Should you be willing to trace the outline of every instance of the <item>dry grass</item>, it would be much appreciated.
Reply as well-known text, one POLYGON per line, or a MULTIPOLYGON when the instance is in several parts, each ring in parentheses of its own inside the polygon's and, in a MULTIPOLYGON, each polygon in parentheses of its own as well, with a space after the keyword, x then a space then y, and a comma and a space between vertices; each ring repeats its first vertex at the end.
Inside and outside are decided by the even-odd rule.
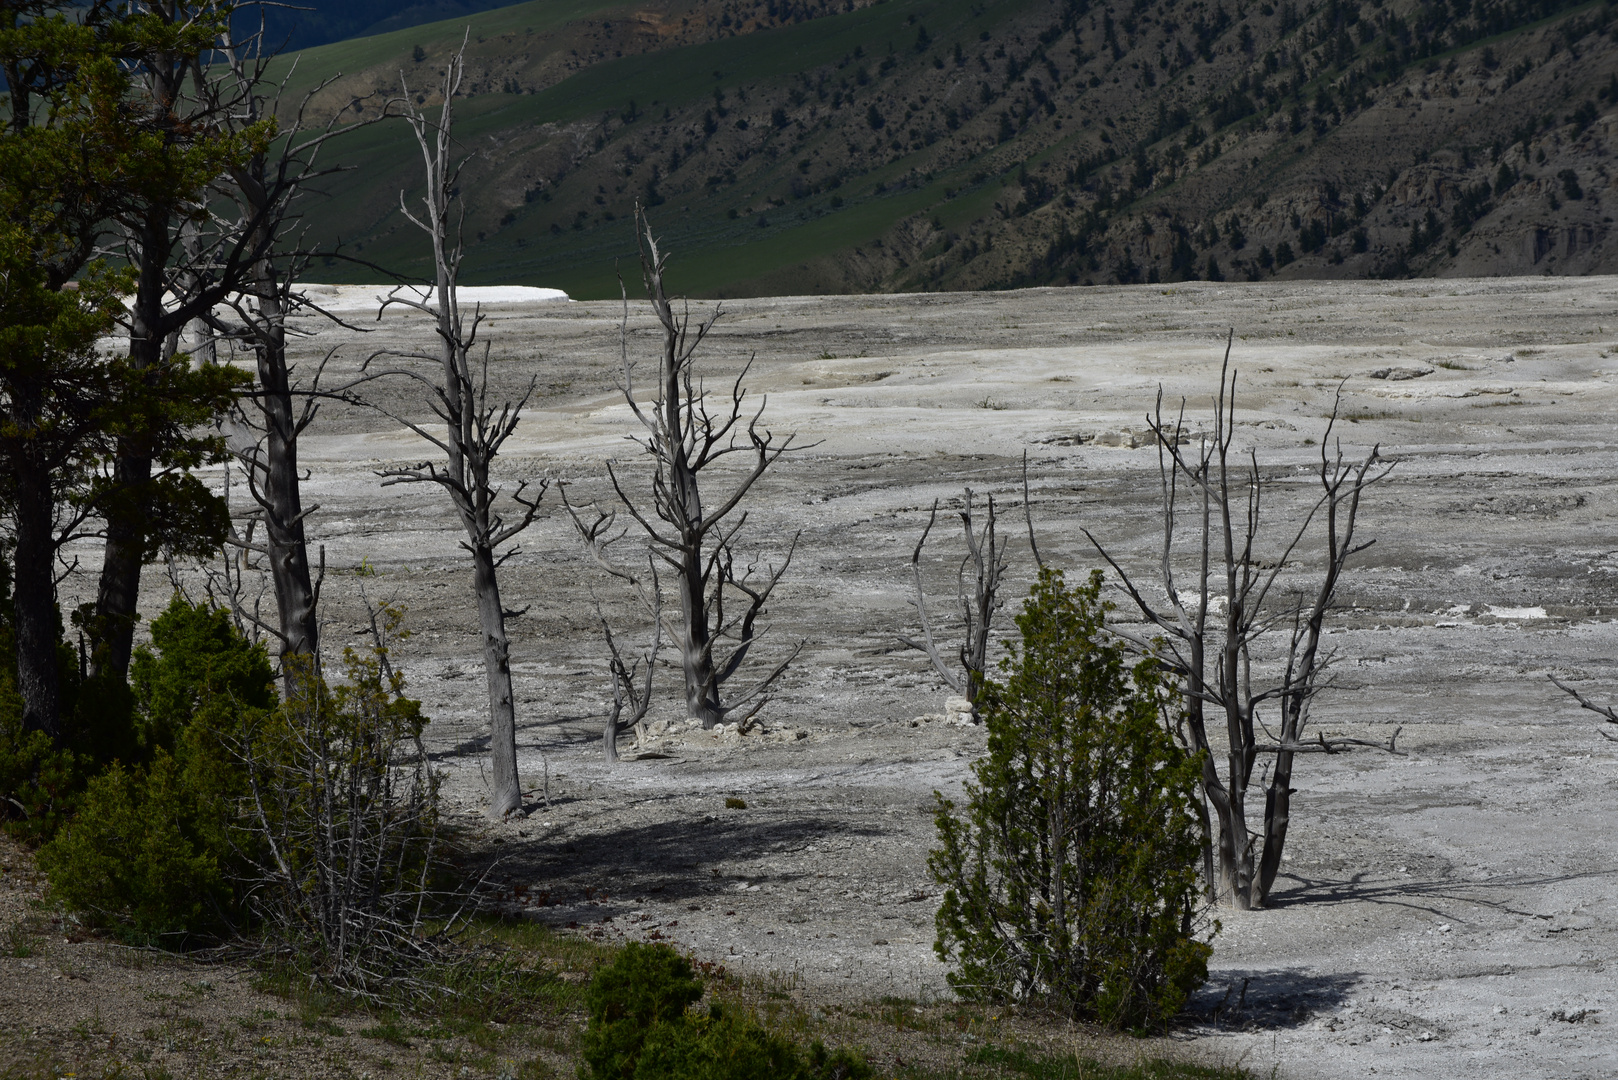
MULTIPOLYGON (((392 1008, 333 993, 288 970, 259 971, 197 957, 122 946, 79 928, 49 901, 27 851, 0 836, 0 1078, 11 1080, 82 1078, 161 1080, 226 1072, 233 1076, 364 1078, 370 1076, 558 1078, 574 1076, 584 1022, 583 993, 594 971, 617 949, 521 920, 479 919, 461 942, 477 962, 444 969, 432 1004, 392 1008)), ((927 1080, 1028 1077, 1032 1080, 1241 1080, 1240 1070, 1164 1061, 1150 1055, 1183 1052, 1028 1010, 1007 1010, 952 1001, 883 997, 866 1001, 834 1000, 810 991, 792 973, 743 978, 696 957, 714 996, 800 1041, 853 1046, 865 1053, 879 1075, 927 1080)))

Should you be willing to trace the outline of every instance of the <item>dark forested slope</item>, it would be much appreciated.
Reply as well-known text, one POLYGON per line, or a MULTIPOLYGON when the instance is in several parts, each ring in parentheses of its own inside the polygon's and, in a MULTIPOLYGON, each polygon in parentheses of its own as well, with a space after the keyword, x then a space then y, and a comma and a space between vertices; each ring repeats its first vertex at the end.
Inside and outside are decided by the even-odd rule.
MULTIPOLYGON (((473 161, 465 174, 469 279, 555 285, 585 297, 617 294, 613 263, 634 253, 630 216, 638 199, 674 247, 680 284, 704 294, 995 288, 1039 283, 1606 272, 1618 269, 1609 192, 1612 141, 1618 136, 1618 24, 1612 4, 1525 0, 1254 2, 1247 0, 1007 0, 996 5, 965 0, 679 0, 627 7, 598 0, 542 0, 306 54, 302 71, 345 71, 318 103, 374 109, 404 83, 425 104, 442 61, 471 25, 469 85, 459 132, 473 161)), ((388 122, 353 138, 341 153, 360 168, 332 183, 330 200, 310 209, 315 235, 392 269, 422 271, 422 247, 397 210, 419 167, 403 123, 388 122)), ((376 272, 333 261, 330 277, 373 278, 376 272)))

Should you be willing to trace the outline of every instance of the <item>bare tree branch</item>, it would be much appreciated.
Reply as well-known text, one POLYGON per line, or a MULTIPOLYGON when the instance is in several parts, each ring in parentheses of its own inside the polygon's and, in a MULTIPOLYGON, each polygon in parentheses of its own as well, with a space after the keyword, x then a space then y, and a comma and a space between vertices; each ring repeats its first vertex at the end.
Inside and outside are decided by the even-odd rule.
POLYGON ((1192 440, 1186 433, 1184 402, 1173 419, 1166 415, 1162 391, 1147 421, 1158 443, 1161 538, 1155 569, 1165 600, 1158 604, 1092 533, 1084 534, 1117 575, 1120 588, 1145 620, 1147 631, 1113 630, 1136 650, 1157 658, 1180 683, 1180 708, 1168 725, 1190 752, 1201 754, 1203 795, 1213 812, 1204 856, 1209 889, 1241 908, 1264 906, 1279 868, 1288 828, 1293 758, 1299 753, 1337 753, 1364 746, 1395 753, 1398 730, 1386 742, 1307 733, 1314 699, 1331 687, 1332 654, 1320 642, 1348 559, 1369 545, 1353 542, 1361 496, 1391 470, 1374 447, 1359 461, 1348 461, 1330 439, 1341 398, 1341 388, 1321 446, 1317 495, 1284 531, 1272 557, 1258 552, 1274 532, 1265 498, 1273 484, 1253 451, 1235 451, 1237 375, 1229 363, 1234 331, 1227 337, 1211 431, 1192 440), (1312 590, 1294 586, 1281 596, 1283 576, 1313 537, 1325 563, 1312 590), (1248 824, 1246 802, 1252 785, 1262 784, 1265 796, 1262 825, 1256 832, 1248 824), (1287 622, 1292 627, 1278 653, 1265 643, 1287 622), (1254 773, 1259 755, 1275 755, 1267 778, 1254 773), (1208 732, 1210 708, 1224 723, 1218 742, 1208 732), (1186 524, 1193 555, 1184 560, 1181 527, 1186 524), (1180 574, 1185 561, 1195 583, 1187 589, 1180 574), (1261 716, 1263 708, 1276 711, 1274 731, 1261 716))
MULTIPOLYGON (((636 222, 643 281, 663 338, 654 400, 646 405, 635 398, 635 365, 629 349, 627 288, 620 284, 624 307, 620 325, 621 391, 643 434, 630 437, 652 463, 649 499, 632 495, 617 466, 609 462, 608 477, 619 502, 644 535, 648 553, 670 569, 671 584, 678 596, 678 613, 667 629, 680 650, 687 714, 707 727, 723 722, 728 712, 761 695, 783 675, 803 644, 740 698, 730 698, 724 691, 764 632, 757 624, 776 586, 790 565, 797 545, 794 538, 780 564, 755 575, 755 566, 738 570, 733 544, 748 515, 733 516, 758 480, 783 454, 799 448, 790 435, 780 440, 762 424, 766 401, 753 410, 746 405, 748 363, 732 382, 725 406, 710 409, 710 395, 696 374, 695 354, 721 314, 717 306, 706 320, 694 320, 687 304, 677 313, 664 283, 665 255, 639 207, 636 222), (752 466, 715 501, 705 499, 703 470, 733 453, 751 456, 752 466), (728 598, 740 598, 740 614, 726 614, 728 598), (727 654, 716 655, 723 643, 730 643, 727 654)), ((614 530, 615 513, 598 511, 589 525, 570 502, 568 513, 596 563, 613 576, 630 584, 648 609, 662 611, 655 577, 650 581, 609 558, 608 549, 625 535, 614 530)), ((742 724, 757 714, 756 704, 742 724)))

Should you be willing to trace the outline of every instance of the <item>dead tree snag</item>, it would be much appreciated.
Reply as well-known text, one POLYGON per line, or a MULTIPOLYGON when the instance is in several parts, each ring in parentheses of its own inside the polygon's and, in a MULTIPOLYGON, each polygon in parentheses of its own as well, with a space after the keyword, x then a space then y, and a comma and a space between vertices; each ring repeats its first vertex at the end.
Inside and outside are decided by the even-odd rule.
MULTIPOLYGON (((914 600, 923 636, 920 641, 900 635, 901 643, 926 653, 935 671, 952 691, 971 702, 974 721, 978 715, 978 695, 985 679, 994 615, 1005 604, 1000 594, 1001 581, 1008 564, 1003 560, 1007 541, 998 537, 994 497, 988 497, 984 526, 978 531, 973 522, 973 493, 969 487, 964 492, 964 506, 960 513, 967 553, 957 570, 957 595, 965 626, 964 639, 958 650, 958 670, 945 660, 937 643, 925 599, 920 560, 924 546, 937 517, 938 503, 935 499, 927 524, 911 556, 914 600), (972 585, 968 591, 969 572, 972 585)), ((1030 516, 1030 540, 1033 535, 1030 516)))
POLYGON ((243 469, 253 507, 243 528, 233 526, 229 542, 240 550, 242 564, 257 556, 273 582, 278 618, 273 626, 240 607, 235 614, 277 640, 286 693, 295 693, 296 665, 287 665, 287 657, 319 658, 319 601, 324 565, 310 566, 305 522, 318 506, 303 506, 297 444, 325 399, 348 399, 350 387, 322 388, 323 361, 309 380, 300 380, 287 352, 295 314, 318 309, 297 286, 312 257, 299 236, 299 203, 320 180, 347 169, 342 166, 319 167, 317 157, 328 140, 392 116, 389 102, 375 119, 354 119, 345 106, 319 127, 305 121, 311 103, 333 80, 327 79, 305 93, 297 107, 282 107, 285 85, 268 82, 267 73, 274 58, 266 49, 262 18, 258 32, 217 52, 226 75, 214 83, 214 92, 234 104, 228 111, 232 125, 248 128, 278 116, 280 139, 243 159, 220 186, 222 199, 236 203, 235 220, 221 220, 220 231, 239 233, 256 257, 242 291, 226 299, 236 318, 228 321, 209 311, 194 324, 203 354, 213 356, 220 338, 252 354, 257 372, 256 384, 234 408, 226 440, 243 469))
POLYGON ((1140 633, 1117 631, 1140 651, 1156 656, 1181 683, 1180 713, 1171 723, 1186 747, 1203 754, 1202 787, 1215 819, 1206 822, 1205 871, 1211 893, 1240 909, 1264 907, 1279 869, 1289 826, 1292 769, 1297 754, 1338 752, 1361 745, 1394 752, 1398 730, 1384 743, 1307 732, 1313 700, 1331 685, 1332 651, 1321 649, 1325 623, 1348 559, 1371 545, 1353 540, 1361 496, 1390 471, 1375 448, 1355 462, 1328 447, 1337 412, 1334 405, 1315 472, 1319 493, 1295 524, 1272 527, 1263 512, 1276 481, 1260 469, 1255 452, 1234 452, 1236 384, 1228 340, 1211 435, 1193 439, 1183 429, 1183 416, 1165 418, 1161 391, 1154 414, 1147 418, 1158 442, 1161 545, 1155 576, 1165 600, 1157 602, 1087 530, 1086 536, 1111 566, 1148 627, 1140 633), (1282 574, 1304 556, 1304 545, 1318 532, 1318 579, 1283 583, 1282 574), (1249 824, 1247 799, 1255 783, 1262 786, 1265 799, 1261 826, 1249 824), (1209 733, 1223 719, 1223 736, 1209 733), (1269 646, 1284 630, 1285 644, 1269 646))
MULTIPOLYGON (((631 497, 618 467, 609 462, 608 473, 619 502, 644 532, 650 552, 669 569, 679 603, 668 633, 679 649, 688 715, 709 729, 746 706, 737 722, 744 728, 768 700, 767 692, 801 651, 802 641, 765 675, 737 694, 725 691, 766 629, 757 623, 790 563, 798 540, 795 534, 779 566, 738 565, 735 543, 749 516, 740 504, 769 467, 793 447, 791 435, 779 439, 761 424, 765 403, 749 416, 744 412, 745 382, 750 364, 735 378, 726 406, 711 412, 709 393, 696 374, 695 354, 722 312, 716 307, 706 321, 693 320, 688 310, 677 313, 665 286, 665 257, 643 214, 636 212, 643 281, 663 338, 655 396, 647 405, 637 400, 629 348, 627 290, 621 331, 622 392, 644 434, 632 437, 652 462, 650 499, 631 497), (706 500, 703 493, 704 470, 734 453, 751 456, 751 467, 716 500, 706 500)), ((610 535, 615 512, 600 512, 588 527, 570 505, 574 523, 599 564, 632 585, 650 610, 658 584, 617 565, 607 556, 607 547, 624 534, 610 535)))
POLYGON ((436 122, 407 103, 404 111, 424 157, 427 186, 420 218, 401 203, 403 212, 430 240, 436 267, 432 301, 396 289, 383 304, 416 310, 435 319, 437 350, 392 355, 397 359, 430 363, 439 369, 430 375, 410 366, 372 373, 410 378, 424 389, 430 409, 445 428, 386 412, 436 449, 443 459, 379 471, 385 483, 436 483, 449 497, 466 532, 462 545, 472 558, 490 710, 491 791, 487 813, 496 820, 522 811, 522 795, 517 773, 514 701, 506 621, 520 614, 504 608, 497 578, 498 568, 516 549, 501 550, 533 521, 548 483, 541 480, 531 498, 524 480, 510 496, 516 505, 516 517, 508 522, 496 506, 501 491, 493 476, 493 461, 518 426, 520 415, 535 389, 535 379, 517 399, 494 403, 489 396, 489 345, 483 344, 481 358, 477 358, 477 335, 484 315, 476 308, 468 320, 458 300, 458 274, 463 252, 458 226, 452 240, 450 214, 460 163, 452 165, 453 102, 463 76, 463 47, 445 69, 441 112, 436 122))

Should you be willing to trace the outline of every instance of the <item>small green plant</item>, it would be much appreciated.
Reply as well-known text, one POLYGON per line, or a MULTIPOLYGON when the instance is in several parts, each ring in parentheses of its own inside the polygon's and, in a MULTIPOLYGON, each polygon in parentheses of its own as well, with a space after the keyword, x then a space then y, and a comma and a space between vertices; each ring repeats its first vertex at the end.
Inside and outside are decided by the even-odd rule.
POLYGON ((407 1033, 397 1020, 392 1018, 379 1021, 371 1027, 361 1030, 357 1033, 364 1037, 381 1041, 400 1047, 407 1047, 411 1045, 407 1033))
POLYGON ((687 961, 668 946, 630 942, 612 963, 599 971, 585 996, 589 1022, 582 1040, 583 1080, 869 1080, 871 1070, 860 1058, 845 1050, 830 1051, 817 1042, 804 1055, 792 1042, 765 1028, 740 1011, 714 1002, 704 1013, 692 1011, 705 989, 687 961))
POLYGON ((15 958, 26 958, 34 955, 35 950, 32 939, 25 925, 21 922, 15 922, 7 927, 5 935, 6 944, 5 949, 5 955, 15 958))
POLYGON ((929 870, 946 891, 937 916, 936 953, 960 966, 948 979, 962 996, 993 1000, 1043 1000, 1078 1017, 1126 1028, 1162 1022, 1181 1009, 1190 992, 1205 979, 1210 947, 1194 938, 1201 905, 1197 864, 1202 848, 1194 798, 1201 762, 1178 747, 1163 726, 1170 696, 1152 659, 1126 669, 1123 649, 1107 637, 1099 571, 1083 587, 1069 588, 1059 570, 1043 569, 1017 621, 1021 640, 1000 665, 1006 681, 985 683, 978 700, 988 732, 988 753, 975 767, 964 811, 937 795, 940 846, 930 857, 929 870))
POLYGON ((39 843, 52 837, 75 810, 84 784, 84 765, 71 749, 53 747, 50 738, 40 731, 24 730, 21 705, 16 693, 14 674, 9 671, 0 673, 0 821, 7 832, 22 842, 39 843))
POLYGON ((736 797, 727 797, 724 802, 725 809, 744 810, 748 808, 746 802, 742 798, 736 797))
POLYGON ((656 1026, 681 1023, 688 1008, 702 997, 705 989, 688 962, 666 946, 630 942, 618 958, 595 976, 585 999, 589 1022, 583 1040, 582 1057, 591 1077, 601 1080, 635 1076, 641 1052, 649 1032, 656 1026))

